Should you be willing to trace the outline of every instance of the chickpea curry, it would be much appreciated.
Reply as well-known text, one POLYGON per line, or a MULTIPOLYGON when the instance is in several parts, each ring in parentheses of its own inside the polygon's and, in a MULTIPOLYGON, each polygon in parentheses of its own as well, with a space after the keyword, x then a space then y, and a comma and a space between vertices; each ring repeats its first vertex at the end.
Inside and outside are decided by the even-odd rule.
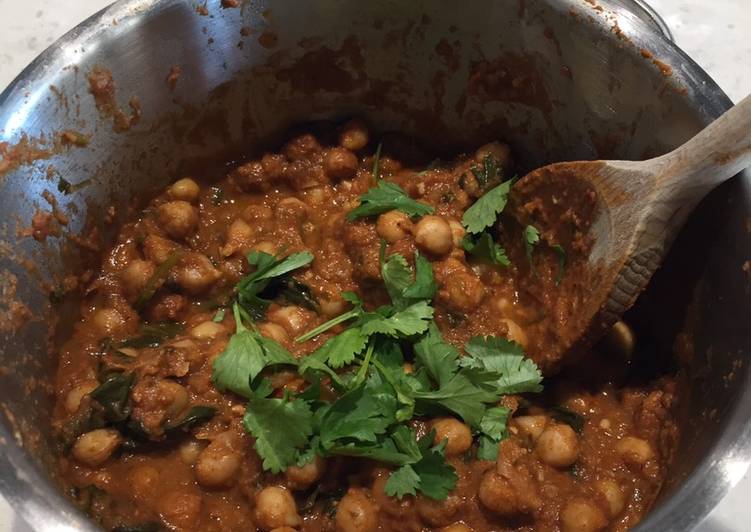
POLYGON ((589 531, 630 529, 643 517, 659 492, 678 435, 674 419, 675 383, 670 374, 627 380, 632 333, 622 321, 610 332, 619 348, 593 356, 563 373, 547 353, 556 340, 551 322, 570 310, 568 294, 582 289, 573 256, 587 249, 556 241, 514 216, 514 162, 508 145, 496 141, 452 160, 415 163, 402 142, 378 144, 359 120, 292 137, 281 149, 236 166, 223 178, 182 177, 153 199, 137 219, 123 226, 89 289, 76 328, 61 350, 53 424, 61 448, 60 469, 72 498, 108 531, 326 531, 351 532, 442 530, 446 532, 504 530, 589 531))

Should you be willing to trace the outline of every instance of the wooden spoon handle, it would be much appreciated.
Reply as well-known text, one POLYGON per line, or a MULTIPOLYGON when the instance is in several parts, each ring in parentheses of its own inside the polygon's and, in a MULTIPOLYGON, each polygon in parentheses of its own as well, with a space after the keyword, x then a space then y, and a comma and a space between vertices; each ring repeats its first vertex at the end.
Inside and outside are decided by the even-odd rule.
POLYGON ((645 162, 658 165, 657 178, 657 188, 662 199, 670 202, 674 201, 694 205, 714 187, 751 165, 751 95, 747 97, 729 110, 690 140, 675 150, 658 158, 645 162))

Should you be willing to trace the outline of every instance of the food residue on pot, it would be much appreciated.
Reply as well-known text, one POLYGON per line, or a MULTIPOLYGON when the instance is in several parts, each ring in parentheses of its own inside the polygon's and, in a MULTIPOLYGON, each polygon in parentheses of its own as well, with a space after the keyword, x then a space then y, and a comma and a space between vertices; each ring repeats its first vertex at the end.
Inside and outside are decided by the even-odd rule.
POLYGON ((95 66, 88 75, 89 89, 94 98, 97 109, 102 117, 111 117, 113 120, 113 130, 119 133, 127 131, 134 125, 139 122, 141 113, 140 102, 137 96, 132 96, 129 101, 130 113, 126 114, 120 107, 117 101, 116 94, 116 87, 112 74, 110 70, 100 66, 95 66))

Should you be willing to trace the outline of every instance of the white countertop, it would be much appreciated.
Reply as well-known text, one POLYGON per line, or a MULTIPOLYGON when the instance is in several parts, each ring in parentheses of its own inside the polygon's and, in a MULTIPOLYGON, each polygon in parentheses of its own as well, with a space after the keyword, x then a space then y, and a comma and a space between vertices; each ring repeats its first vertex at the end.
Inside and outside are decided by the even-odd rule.
MULTIPOLYGON (((751 25, 751 2, 747 0, 648 0, 670 27, 678 44, 708 72, 735 102, 751 92, 751 40, 748 36, 748 29, 751 25)), ((75 25, 109 4, 111 0, 0 0, 0 13, 4 13, 0 25, 0 91, 4 88, 22 69, 42 51, 75 25)), ((713 513, 700 530, 704 532, 739 532, 751 529, 751 476, 747 473, 741 482, 713 513)), ((15 519, 12 509, 0 498, 0 532, 28 532, 29 528, 15 519)))

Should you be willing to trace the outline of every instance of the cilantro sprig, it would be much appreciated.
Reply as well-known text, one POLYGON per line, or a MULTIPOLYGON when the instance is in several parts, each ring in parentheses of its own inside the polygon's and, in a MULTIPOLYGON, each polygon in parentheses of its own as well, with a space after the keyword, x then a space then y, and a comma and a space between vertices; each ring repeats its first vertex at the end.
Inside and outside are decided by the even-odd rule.
MULTIPOLYGON (((510 262, 504 248, 496 242, 488 229, 495 223, 498 216, 505 209, 510 191, 516 179, 512 178, 490 189, 465 211, 462 222, 468 234, 462 239, 462 246, 466 252, 482 262, 504 266, 509 266, 510 262)), ((482 168, 473 166, 472 171, 480 185, 483 189, 500 179, 500 165, 492 156, 488 155, 484 158, 482 168)))
POLYGON ((506 437, 506 422, 510 411, 497 405, 503 394, 540 391, 541 374, 517 344, 501 338, 471 338, 462 351, 444 340, 434 320, 432 301, 437 289, 430 261, 415 253, 413 267, 402 254, 385 255, 385 246, 380 254, 381 274, 392 304, 370 310, 354 292, 343 296, 354 308, 299 337, 297 342, 305 342, 342 324, 346 327, 299 362, 282 346, 260 335, 242 301, 255 303, 266 282, 309 262, 299 258, 286 262, 259 256, 254 259, 259 269, 242 285, 246 300, 238 299, 233 308, 237 331, 214 364, 213 381, 219 390, 229 390, 249 399, 243 425, 254 438, 256 450, 266 470, 277 474, 292 465, 304 465, 315 457, 347 456, 372 459, 395 467, 385 485, 386 493, 399 498, 419 494, 443 501, 457 484, 457 473, 445 458, 445 441, 434 444, 435 434, 431 432, 418 440, 416 432, 408 424, 414 417, 452 414, 464 420, 477 435, 477 458, 492 460, 497 455, 499 442, 506 437), (275 392, 264 375, 278 366, 293 367, 310 385, 302 393, 275 392), (403 370, 406 360, 412 361, 414 371, 408 374, 403 370), (335 393, 321 391, 325 381, 335 393))
POLYGON ((247 329, 243 322, 242 311, 238 303, 234 303, 233 310, 236 327, 236 333, 232 336, 223 352, 217 357, 213 363, 212 381, 219 390, 228 390, 249 399, 253 394, 250 384, 265 368, 276 365, 283 365, 296 366, 298 361, 282 346, 272 339, 261 335, 255 328, 247 329))
POLYGON ((255 319, 262 319, 271 301, 267 296, 267 291, 274 292, 269 288, 279 288, 280 293, 288 286, 281 282, 287 279, 287 275, 293 271, 308 265, 313 261, 313 255, 309 252, 294 253, 284 258, 279 258, 263 252, 253 251, 247 257, 249 264, 256 267, 255 271, 241 279, 237 286, 237 300, 244 310, 255 319))
POLYGON ((351 222, 360 218, 378 215, 393 210, 398 210, 410 216, 423 216, 434 212, 433 207, 413 199, 396 183, 380 180, 375 187, 360 196, 360 205, 347 214, 347 220, 351 222))
POLYGON ((505 209, 510 191, 515 179, 510 179, 491 189, 482 196, 471 206, 466 210, 462 218, 462 222, 467 231, 472 234, 479 234, 494 224, 498 215, 505 209))
POLYGON ((433 207, 413 199, 396 183, 388 182, 381 179, 380 161, 382 146, 380 143, 374 156, 372 174, 377 185, 360 196, 360 205, 347 214, 347 220, 351 222, 361 218, 378 215, 393 210, 398 210, 413 217, 422 216, 434 213, 433 207))
POLYGON ((491 235, 487 231, 476 235, 466 234, 462 240, 462 246, 465 251, 480 261, 501 266, 508 266, 511 264, 504 248, 500 244, 496 243, 491 235))

